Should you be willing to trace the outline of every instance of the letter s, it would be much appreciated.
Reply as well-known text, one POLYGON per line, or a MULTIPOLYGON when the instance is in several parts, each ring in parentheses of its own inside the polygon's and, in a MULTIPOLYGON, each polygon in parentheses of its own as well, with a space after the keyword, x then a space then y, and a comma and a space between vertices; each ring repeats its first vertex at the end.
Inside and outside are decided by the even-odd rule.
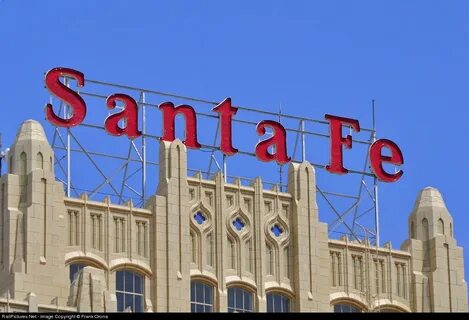
POLYGON ((60 76, 66 76, 74 78, 77 82, 78 87, 84 87, 84 74, 78 71, 69 68, 57 67, 59 68, 54 68, 47 72, 45 76, 45 83, 49 92, 71 107, 71 117, 67 119, 62 118, 54 113, 52 106, 53 105, 49 103, 45 105, 46 119, 54 125, 61 127, 67 127, 67 128, 76 126, 82 123, 86 115, 86 104, 80 95, 76 92, 69 88, 60 81, 60 76))

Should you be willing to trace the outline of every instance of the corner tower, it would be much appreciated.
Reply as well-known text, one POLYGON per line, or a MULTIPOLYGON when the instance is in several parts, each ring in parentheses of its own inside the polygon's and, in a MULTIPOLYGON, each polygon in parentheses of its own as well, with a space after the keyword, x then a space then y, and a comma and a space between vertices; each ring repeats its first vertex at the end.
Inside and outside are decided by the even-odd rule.
POLYGON ((64 266, 65 221, 64 217, 66 212, 63 200, 64 196, 63 185, 55 180, 53 161, 54 157, 52 149, 48 142, 42 127, 37 121, 27 120, 21 126, 8 156, 8 173, 1 177, 0 181, 1 205, 1 240, 0 295, 9 296, 17 300, 28 299, 37 299, 37 303, 46 304, 57 303, 65 305, 68 294, 68 282, 67 270, 64 266))
POLYGON ((409 238, 403 245, 403 249, 411 252, 412 257, 413 307, 413 311, 422 312, 467 312, 467 287, 464 277, 463 249, 457 245, 453 232, 453 220, 439 191, 435 188, 427 187, 420 192, 408 221, 409 225, 409 238))

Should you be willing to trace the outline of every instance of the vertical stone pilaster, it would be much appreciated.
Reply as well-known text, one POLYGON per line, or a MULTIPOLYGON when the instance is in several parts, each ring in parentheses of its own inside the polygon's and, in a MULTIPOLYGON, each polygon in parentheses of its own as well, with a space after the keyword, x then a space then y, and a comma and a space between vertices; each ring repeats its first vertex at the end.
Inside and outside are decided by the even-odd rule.
MULTIPOLYGON (((187 174, 186 148, 179 139, 172 142, 160 141, 160 177, 157 195, 166 198, 164 206, 158 205, 156 209, 157 231, 164 231, 165 239, 157 239, 159 247, 165 249, 166 255, 159 254, 156 263, 164 267, 166 276, 165 280, 160 277, 157 286, 160 292, 165 290, 166 302, 166 308, 158 311, 185 312, 190 310, 190 267, 191 256, 190 247, 189 218, 187 174)), ((159 305, 163 307, 163 301, 159 305)))
POLYGON ((294 274, 294 285, 296 294, 293 311, 323 311, 325 312, 330 310, 329 299, 330 278, 329 263, 329 254, 327 232, 327 225, 319 222, 316 198, 315 169, 307 162, 301 164, 291 163, 289 169, 288 191, 293 196, 292 231, 292 244, 294 264, 293 268, 294 274))
POLYGON ((216 274, 218 281, 218 285, 216 289, 218 292, 215 299, 215 307, 221 312, 227 312, 227 292, 225 280, 225 270, 224 259, 227 240, 226 235, 226 227, 225 223, 226 217, 226 205, 224 181, 223 174, 220 172, 215 175, 215 217, 214 221, 215 225, 215 241, 216 245, 215 254, 216 274))
POLYGON ((264 277, 266 268, 265 263, 265 234, 264 230, 265 220, 265 213, 263 191, 263 186, 261 178, 256 178, 253 183, 254 191, 253 220, 254 260, 253 260, 255 278, 257 289, 258 311, 262 313, 267 311, 264 277))

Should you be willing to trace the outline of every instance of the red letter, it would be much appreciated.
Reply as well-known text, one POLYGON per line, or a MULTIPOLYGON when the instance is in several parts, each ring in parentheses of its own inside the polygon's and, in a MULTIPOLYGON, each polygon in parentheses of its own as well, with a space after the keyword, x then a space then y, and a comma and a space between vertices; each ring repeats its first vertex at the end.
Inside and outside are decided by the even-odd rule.
POLYGON ((287 156, 286 135, 286 130, 281 124, 274 121, 268 120, 264 120, 257 124, 256 129, 258 135, 264 135, 266 131, 265 127, 267 126, 271 127, 274 131, 273 136, 266 140, 260 141, 256 146, 255 152, 257 157, 262 161, 269 161, 276 160, 278 164, 284 164, 289 162, 291 158, 287 156), (268 151, 269 147, 275 145, 275 154, 272 154, 268 151))
POLYGON ((231 98, 227 98, 216 107, 211 110, 219 113, 220 125, 221 129, 220 146, 221 151, 226 155, 232 155, 238 152, 238 150, 232 146, 232 117, 236 114, 238 109, 231 106, 231 98))
POLYGON ((359 132, 360 128, 358 120, 353 119, 334 116, 326 114, 325 119, 329 120, 330 124, 330 131, 331 153, 331 159, 330 164, 325 167, 330 173, 344 174, 349 173, 347 169, 343 167, 343 152, 342 145, 349 149, 352 147, 352 137, 349 135, 345 138, 342 137, 342 125, 344 124, 350 126, 354 131, 359 132))
POLYGON ((71 107, 71 117, 67 119, 62 118, 56 115, 53 110, 52 106, 49 102, 45 107, 46 115, 46 119, 54 125, 67 128, 76 126, 82 123, 86 115, 86 104, 80 95, 60 82, 60 76, 66 76, 74 78, 77 82, 78 87, 84 87, 84 76, 82 72, 67 68, 54 68, 47 72, 45 76, 45 82, 46 86, 51 93, 52 94, 71 107))
POLYGON ((138 129, 138 108, 136 103, 134 99, 127 95, 123 94, 113 94, 106 99, 106 105, 108 109, 114 109, 116 106, 116 101, 120 101, 124 103, 124 109, 120 112, 111 115, 106 118, 105 123, 105 130, 112 135, 119 136, 125 134, 131 139, 135 138, 141 135, 141 133, 138 129), (125 128, 121 128, 119 125, 119 121, 125 118, 125 128))
POLYGON ((163 136, 160 140, 169 141, 175 141, 175 118, 178 113, 180 113, 184 116, 186 123, 186 136, 185 138, 186 140, 182 142, 189 148, 199 149, 201 146, 197 140, 197 129, 196 114, 194 110, 191 106, 187 105, 181 105, 177 107, 174 107, 174 104, 170 102, 167 102, 160 104, 159 108, 163 113, 163 136))
POLYGON ((394 174, 390 174, 386 172, 383 167, 383 162, 390 163, 398 166, 403 164, 404 162, 402 153, 398 146, 393 142, 389 140, 385 139, 381 139, 374 142, 370 147, 370 162, 372 170, 377 178, 382 181, 387 182, 395 182, 403 175, 403 171, 401 170, 394 174), (389 149, 391 153, 391 156, 386 156, 382 155, 382 150, 384 146, 389 149))

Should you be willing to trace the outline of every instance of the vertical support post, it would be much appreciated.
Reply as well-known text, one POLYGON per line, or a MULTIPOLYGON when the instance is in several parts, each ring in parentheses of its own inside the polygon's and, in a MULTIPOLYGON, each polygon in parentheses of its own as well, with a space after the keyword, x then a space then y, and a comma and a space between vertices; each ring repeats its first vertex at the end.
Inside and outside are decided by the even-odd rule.
POLYGON ((71 145, 70 134, 70 130, 71 129, 67 128, 67 197, 70 197, 71 193, 71 158, 70 160, 71 154, 70 149, 71 145))
POLYGON ((306 161, 306 157, 305 140, 305 126, 304 119, 302 119, 300 123, 301 123, 301 132, 302 150, 302 162, 304 162, 306 161))
POLYGON ((227 166, 226 155, 223 155, 223 170, 224 182, 227 183, 227 166))
POLYGON ((2 174, 2 165, 3 159, 6 154, 6 152, 4 156, 4 153, 2 149, 3 148, 2 141, 2 135, 0 132, 0 177, 2 174))
MULTIPOLYGON (((376 247, 378 248, 380 244, 379 231, 379 212, 378 191, 378 181, 375 175, 374 177, 374 191, 375 219, 375 223, 376 243, 376 247)), ((376 140, 376 132, 375 111, 375 101, 373 98, 372 103, 372 117, 373 131, 372 136, 373 134, 372 142, 374 143, 376 140)))
POLYGON ((145 204, 146 192, 146 178, 147 174, 146 159, 146 117, 145 96, 145 92, 141 91, 142 112, 142 194, 142 208, 145 204))
MULTIPOLYGON (((71 145, 70 128, 67 128, 67 146, 66 150, 67 154, 67 197, 71 197, 71 145)), ((69 112, 69 106, 66 104, 64 104, 64 110, 63 108, 64 118, 68 119, 70 115, 69 112)), ((64 83, 67 87, 70 87, 68 82, 68 78, 66 77, 65 76, 64 83)))
MULTIPOLYGON (((282 192, 282 179, 283 167, 280 163, 279 165, 279 191, 282 192)), ((278 118, 278 122, 281 123, 281 119, 282 107, 280 104, 279 109, 278 118)))

